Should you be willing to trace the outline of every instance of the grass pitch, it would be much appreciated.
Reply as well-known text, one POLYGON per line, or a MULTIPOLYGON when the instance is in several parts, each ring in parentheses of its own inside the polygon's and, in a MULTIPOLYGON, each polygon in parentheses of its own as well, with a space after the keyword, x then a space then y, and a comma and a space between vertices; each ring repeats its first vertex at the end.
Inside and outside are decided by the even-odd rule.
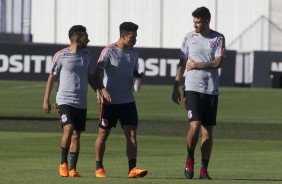
MULTIPOLYGON (((282 89, 267 89, 233 88, 221 88, 220 90, 218 114, 218 122, 225 123, 254 123, 281 124, 282 120, 281 112, 282 96, 282 89)), ((0 117, 30 117, 45 118, 56 117, 56 113, 54 110, 49 114, 43 113, 42 106, 46 82, 30 82, 8 81, 0 81, 0 96, 2 107, 0 110, 0 117)), ((139 113, 140 120, 147 121, 166 122, 187 121, 183 103, 179 106, 173 103, 171 99, 172 86, 155 86, 143 85, 139 93, 135 93, 136 101, 139 113)), ((99 118, 99 109, 94 92, 89 87, 88 104, 88 118, 99 118)), ((55 85, 51 97, 51 103, 55 103, 55 85)))
MULTIPOLYGON (((109 137, 106 153, 104 159, 104 164, 108 178, 102 179, 98 179, 93 176, 95 165, 95 158, 93 145, 96 137, 96 134, 86 134, 82 135, 80 156, 77 169, 83 177, 79 178, 63 178, 59 176, 58 169, 60 158, 59 142, 61 135, 60 133, 37 133, 7 132, 1 132, 0 144, 1 144, 0 154, 1 172, 1 179, 0 183, 24 183, 28 184, 49 183, 90 183, 113 184, 129 184, 133 183, 140 184, 151 184, 198 183, 204 183, 197 178, 200 167, 199 146, 196 152, 195 179, 187 181, 183 175, 185 160, 185 137, 153 136, 139 136, 138 143, 139 147, 138 156, 138 166, 148 169, 149 173, 146 177, 135 179, 128 179, 127 174, 128 170, 127 161, 125 154, 125 140, 123 136, 114 134, 109 137)), ((214 179, 208 183, 230 184, 241 183, 278 183, 282 181, 280 165, 278 164, 281 153, 282 141, 237 140, 215 139, 209 172, 214 179)))
MULTIPOLYGON (((46 183, 86 183, 125 184, 130 183, 145 184, 204 183, 197 178, 200 167, 200 144, 196 151, 195 179, 187 181, 183 175, 186 153, 185 138, 188 126, 183 104, 179 106, 172 103, 171 98, 172 86, 142 86, 141 92, 135 94, 140 120, 138 143, 138 166, 149 170, 149 174, 144 179, 127 179, 127 160, 125 154, 125 140, 120 128, 113 129, 108 141, 104 164, 109 178, 103 179, 96 179, 93 175, 95 164, 94 142, 96 138, 99 108, 94 93, 89 89, 87 130, 81 137, 81 150, 78 165, 78 169, 83 178, 61 178, 58 174, 58 166, 60 159, 60 146, 61 130, 60 125, 56 120, 57 114, 53 111, 49 114, 43 113, 42 104, 45 87, 45 82, 0 81, 0 97, 2 106, 0 110, 0 162, 1 168, 0 183, 25 183, 29 184, 46 183)), ((210 183, 230 184, 245 183, 282 183, 280 164, 280 159, 282 152, 282 136, 281 132, 282 126, 281 106, 282 102, 282 89, 255 89, 233 88, 221 88, 219 98, 218 121, 214 135, 215 139, 209 171, 213 179, 210 183)), ((52 104, 55 100, 54 90, 52 96, 52 104)))

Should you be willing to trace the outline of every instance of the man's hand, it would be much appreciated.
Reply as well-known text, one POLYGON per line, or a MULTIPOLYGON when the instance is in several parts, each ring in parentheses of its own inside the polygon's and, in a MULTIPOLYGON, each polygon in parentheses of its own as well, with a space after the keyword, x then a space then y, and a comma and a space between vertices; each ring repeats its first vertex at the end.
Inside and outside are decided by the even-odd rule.
POLYGON ((179 105, 180 105, 181 97, 179 90, 179 81, 175 81, 175 82, 172 94, 172 98, 173 102, 179 105))
POLYGON ((97 90, 96 93, 97 101, 99 104, 103 104, 104 100, 103 102, 103 96, 99 90, 97 90))
POLYGON ((43 104, 43 108, 46 113, 50 113, 51 110, 51 106, 49 101, 48 100, 44 100, 43 104))
POLYGON ((112 103, 111 97, 109 92, 108 92, 106 88, 104 88, 100 91, 102 91, 102 93, 104 100, 103 98, 103 103, 112 103))
POLYGON ((190 57, 186 63, 186 69, 189 70, 187 71, 192 70, 196 68, 196 63, 197 62, 193 61, 190 57))

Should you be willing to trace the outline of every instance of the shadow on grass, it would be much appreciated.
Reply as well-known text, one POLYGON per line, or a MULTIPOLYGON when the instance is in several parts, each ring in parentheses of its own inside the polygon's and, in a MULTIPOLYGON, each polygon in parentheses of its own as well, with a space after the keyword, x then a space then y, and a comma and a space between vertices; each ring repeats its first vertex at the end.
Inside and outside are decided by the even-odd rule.
MULTIPOLYGON (((238 139, 261 140, 282 140, 282 133, 281 135, 282 124, 273 124, 239 123, 222 123, 220 121, 214 129, 214 138, 225 139, 238 139)), ((57 118, 39 118, 29 117, 0 117, 0 131, 12 131, 35 132, 61 132, 61 125, 57 118)), ((181 122, 177 121, 173 122, 164 121, 160 122, 152 121, 143 121, 139 121, 138 132, 139 135, 149 135, 170 136, 174 136, 185 137, 189 126, 187 122, 181 122)), ((97 133, 98 129, 99 120, 94 118, 87 119, 86 133, 97 133)), ((123 134, 119 124, 118 123, 117 128, 113 128, 112 133, 123 134)))

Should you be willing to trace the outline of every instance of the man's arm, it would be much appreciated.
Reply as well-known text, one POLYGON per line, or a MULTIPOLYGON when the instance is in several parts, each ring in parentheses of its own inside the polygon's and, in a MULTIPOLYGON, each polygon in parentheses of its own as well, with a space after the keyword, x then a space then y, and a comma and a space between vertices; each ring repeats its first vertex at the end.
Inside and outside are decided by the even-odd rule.
POLYGON ((187 62, 186 67, 188 70, 199 69, 209 69, 220 68, 222 64, 222 62, 224 58, 222 56, 218 56, 220 57, 217 57, 213 60, 209 62, 197 62, 193 60, 190 57, 187 62))
POLYGON ((98 86, 95 79, 95 75, 93 74, 89 74, 88 77, 88 82, 92 89, 96 92, 97 92, 98 86))
POLYGON ((55 76, 51 75, 49 75, 46 86, 44 99, 43 104, 43 108, 46 113, 50 113, 51 110, 50 99, 51 92, 54 84, 55 78, 55 76))
POLYGON ((181 81, 183 77, 184 72, 186 67, 186 61, 182 59, 180 59, 178 66, 176 75, 175 80, 172 96, 172 100, 178 105, 181 100, 181 96, 179 90, 179 86, 181 81))
MULTIPOLYGON (((104 69, 99 68, 99 66, 97 66, 95 70, 95 78, 96 84, 100 93, 101 94, 103 98, 102 99, 108 100, 106 101, 110 103, 112 102, 111 97, 109 93, 103 84, 104 73, 104 69)), ((105 100, 101 100, 102 103, 105 100)), ((98 96, 97 97, 98 99, 98 96)))

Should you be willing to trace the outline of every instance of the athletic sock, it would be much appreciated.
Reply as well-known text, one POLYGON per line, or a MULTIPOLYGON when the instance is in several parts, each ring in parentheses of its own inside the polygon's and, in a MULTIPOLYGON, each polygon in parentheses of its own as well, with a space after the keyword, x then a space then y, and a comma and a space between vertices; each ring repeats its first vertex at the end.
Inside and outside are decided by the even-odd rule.
POLYGON ((136 168, 136 161, 137 163, 136 159, 132 159, 128 161, 129 169, 129 173, 135 166, 136 168))
POLYGON ((102 161, 96 161, 96 170, 100 169, 98 168, 103 168, 103 165, 102 161))
POLYGON ((65 148, 61 147, 61 164, 66 163, 68 163, 67 158, 69 150, 69 148, 65 148))
POLYGON ((79 152, 70 152, 70 170, 75 169, 76 170, 77 161, 78 161, 79 152))
POLYGON ((194 162, 194 151, 192 151, 188 149, 187 161, 188 160, 193 160, 194 162))
POLYGON ((202 158, 202 163, 201 170, 207 170, 209 162, 209 160, 203 159, 202 158))

